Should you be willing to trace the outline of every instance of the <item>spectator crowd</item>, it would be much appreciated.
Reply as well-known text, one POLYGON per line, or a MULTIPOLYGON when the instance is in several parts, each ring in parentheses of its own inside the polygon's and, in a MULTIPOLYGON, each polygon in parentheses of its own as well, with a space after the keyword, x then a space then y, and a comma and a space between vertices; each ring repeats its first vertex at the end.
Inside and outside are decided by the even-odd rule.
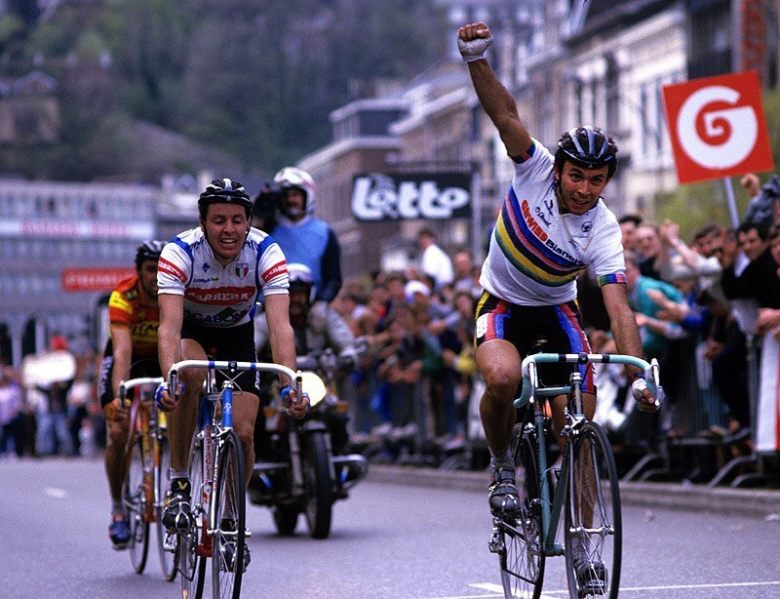
MULTIPOLYGON (((739 454, 755 451, 756 421, 762 380, 776 388, 777 372, 766 365, 761 349, 780 340, 780 230, 777 226, 780 184, 776 177, 762 187, 755 176, 744 177, 743 186, 753 197, 744 222, 734 229, 711 223, 683 240, 680 224, 667 220, 656 224, 631 213, 620 218, 629 300, 639 325, 645 357, 659 359, 667 401, 660 414, 650 415, 634 411, 622 369, 600 365, 597 374, 599 401, 596 418, 606 426, 617 449, 632 448, 645 452, 656 451, 665 443, 689 439, 710 441, 720 452, 718 465, 739 454)), ((331 305, 358 338, 364 339, 370 349, 340 384, 340 394, 351 403, 351 436, 356 448, 371 449, 374 460, 399 462, 414 459, 439 465, 451 455, 467 460, 463 467, 485 467, 488 460, 477 405, 483 389, 473 356, 474 310, 482 291, 479 283, 480 267, 466 247, 449 254, 438 245, 435 232, 425 227, 418 235, 418 261, 403 271, 375 273, 346 281, 331 305)), ((26 384, 21 372, 4 365, 0 380, 0 457, 92 454, 104 441, 105 428, 95 393, 96 355, 86 351, 74 357, 76 368, 71 380, 46 386, 26 384)), ((579 278, 579 303, 593 352, 615 351, 597 284, 585 273, 579 278)), ((50 350, 69 351, 66 339, 54 338, 50 350)), ((702 480, 715 472, 695 472, 702 480)))

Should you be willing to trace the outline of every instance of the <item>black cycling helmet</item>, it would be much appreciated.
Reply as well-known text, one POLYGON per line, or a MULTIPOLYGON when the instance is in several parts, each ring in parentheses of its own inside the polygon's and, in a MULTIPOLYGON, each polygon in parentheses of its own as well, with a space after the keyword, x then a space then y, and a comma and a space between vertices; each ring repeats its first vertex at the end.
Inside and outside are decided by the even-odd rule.
POLYGON ((148 260, 158 260, 161 254, 163 248, 166 242, 158 240, 148 240, 138 246, 135 259, 135 264, 136 270, 140 270, 142 263, 148 260))
POLYGON ((555 157, 555 167, 558 172, 562 170, 564 161, 569 161, 581 167, 591 169, 608 166, 608 178, 612 178, 617 166, 616 154, 618 150, 614 140, 606 134, 603 130, 589 126, 581 126, 564 133, 558 141, 555 157))
POLYGON ((205 218, 207 207, 212 204, 217 203, 222 203, 235 204, 245 207, 248 219, 251 215, 251 211, 253 206, 253 202, 243 186, 239 182, 226 178, 213 180, 199 196, 198 206, 201 217, 205 218))

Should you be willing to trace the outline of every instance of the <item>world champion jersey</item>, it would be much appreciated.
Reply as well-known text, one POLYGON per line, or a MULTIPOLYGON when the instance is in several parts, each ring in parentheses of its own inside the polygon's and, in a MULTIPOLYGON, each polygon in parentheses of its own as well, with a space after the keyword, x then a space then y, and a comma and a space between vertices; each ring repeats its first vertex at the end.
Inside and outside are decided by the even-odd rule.
POLYGON ((159 322, 159 307, 145 304, 139 288, 139 278, 137 274, 121 281, 113 290, 110 296, 108 306, 110 324, 128 327, 130 331, 133 359, 150 358, 157 359, 157 345, 159 322))
POLYGON ((533 140, 534 145, 527 160, 515 164, 515 173, 491 236, 489 250, 481 272, 480 283, 490 293, 513 304, 530 306, 562 304, 577 299, 576 277, 589 268, 601 286, 610 283, 625 283, 625 269, 620 227, 614 215, 600 198, 593 208, 582 215, 560 212, 556 195, 556 186, 553 171, 554 158, 538 140, 533 140))
POLYGON ((287 294, 289 285, 286 260, 278 244, 267 234, 255 228, 251 228, 239 255, 225 266, 218 262, 200 227, 179 234, 164 246, 158 265, 158 294, 175 294, 184 296, 184 316, 186 320, 203 326, 216 327, 233 327, 251 322, 254 316, 256 303, 261 295, 287 294))

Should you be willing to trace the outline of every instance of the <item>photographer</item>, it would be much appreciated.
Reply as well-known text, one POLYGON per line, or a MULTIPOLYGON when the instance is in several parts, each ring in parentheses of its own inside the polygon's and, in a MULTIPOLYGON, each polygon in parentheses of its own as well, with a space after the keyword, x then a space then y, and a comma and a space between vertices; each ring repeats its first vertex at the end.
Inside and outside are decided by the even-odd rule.
POLYGON ((326 328, 330 302, 335 298, 342 286, 342 278, 340 264, 340 246, 336 235, 328 224, 313 216, 316 203, 316 186, 312 177, 307 172, 295 167, 285 167, 274 176, 274 187, 266 186, 256 200, 253 212, 256 224, 271 234, 281 248, 290 263, 302 263, 311 270, 316 293, 311 308, 312 326, 322 331, 326 328))

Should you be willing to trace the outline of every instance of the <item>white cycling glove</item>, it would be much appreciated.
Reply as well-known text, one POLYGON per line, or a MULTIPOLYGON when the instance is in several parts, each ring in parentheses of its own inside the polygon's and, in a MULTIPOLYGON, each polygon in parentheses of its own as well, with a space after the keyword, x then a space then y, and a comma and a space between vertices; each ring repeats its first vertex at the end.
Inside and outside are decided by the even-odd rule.
POLYGON ((647 381, 643 378, 636 378, 631 385, 632 395, 636 402, 637 407, 642 411, 648 413, 653 413, 657 411, 660 403, 657 397, 653 404, 648 404, 644 399, 644 391, 648 389, 647 381))
POLYGON ((486 57, 486 52, 493 43, 493 37, 492 36, 485 38, 479 38, 468 41, 464 41, 459 37, 457 41, 459 51, 463 59, 466 63, 487 58, 486 57))

